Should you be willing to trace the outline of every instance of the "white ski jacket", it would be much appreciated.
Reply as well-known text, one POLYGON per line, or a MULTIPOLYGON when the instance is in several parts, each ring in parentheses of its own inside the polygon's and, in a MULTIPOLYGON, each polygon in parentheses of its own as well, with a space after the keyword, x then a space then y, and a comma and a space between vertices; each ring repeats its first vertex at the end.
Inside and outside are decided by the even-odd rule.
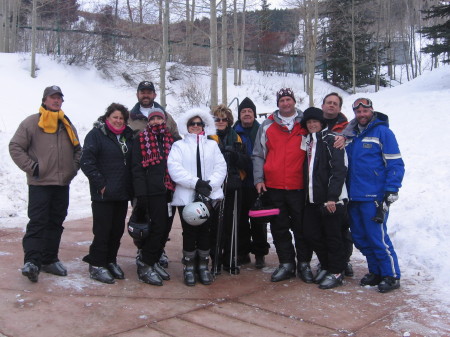
POLYGON ((212 190, 210 198, 214 200, 222 199, 224 197, 222 187, 221 187, 226 176, 227 168, 225 160, 217 144, 214 140, 207 139, 208 134, 215 134, 215 128, 214 121, 210 113, 197 109, 191 109, 185 113, 178 121, 178 126, 180 133, 185 137, 174 143, 168 157, 168 170, 171 177, 176 184, 176 188, 173 197, 172 206, 185 206, 194 200, 195 194, 195 186, 198 180, 197 173, 196 155, 197 151, 197 137, 199 146, 202 180, 209 180, 212 190), (205 135, 198 135, 187 133, 187 121, 194 116, 199 116, 205 124, 205 135))

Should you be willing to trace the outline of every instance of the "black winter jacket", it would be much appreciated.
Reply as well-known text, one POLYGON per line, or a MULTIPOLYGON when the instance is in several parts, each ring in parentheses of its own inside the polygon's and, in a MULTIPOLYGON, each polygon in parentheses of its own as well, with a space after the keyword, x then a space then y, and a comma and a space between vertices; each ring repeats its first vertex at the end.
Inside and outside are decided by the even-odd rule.
POLYGON ((131 169, 132 129, 127 126, 120 137, 125 140, 125 145, 121 145, 118 140, 116 135, 109 130, 104 123, 96 122, 93 129, 87 134, 84 143, 80 161, 81 169, 89 180, 91 199, 93 201, 110 201, 129 200, 132 198, 131 169), (106 186, 103 196, 99 191, 106 186), (126 152, 124 154, 123 148, 126 152))
POLYGON ((347 157, 344 149, 341 150, 334 147, 335 136, 326 129, 317 133, 309 134, 305 137, 302 146, 307 152, 307 156, 304 163, 304 176, 308 202, 316 204, 322 204, 328 201, 336 201, 348 199, 345 184, 345 180, 347 172, 347 157), (313 141, 312 146, 310 146, 312 139, 313 141))
MULTIPOLYGON (((136 197, 145 196, 167 195, 168 191, 164 183, 164 179, 167 166, 167 160, 163 159, 159 164, 147 166, 145 169, 142 165, 142 155, 140 145, 139 137, 136 137, 134 141, 132 155, 132 177, 135 195, 136 197)), ((160 151, 162 144, 162 137, 158 136, 160 151)))

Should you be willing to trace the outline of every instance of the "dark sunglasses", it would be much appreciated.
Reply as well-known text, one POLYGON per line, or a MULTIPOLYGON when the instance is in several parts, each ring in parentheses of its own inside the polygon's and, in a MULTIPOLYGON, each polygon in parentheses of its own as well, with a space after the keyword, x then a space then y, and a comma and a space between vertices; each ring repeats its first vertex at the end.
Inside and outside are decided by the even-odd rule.
POLYGON ((199 126, 203 127, 206 125, 202 122, 191 122, 187 125, 190 126, 199 126))
POLYGON ((352 107, 354 111, 355 110, 359 108, 361 106, 365 108, 372 108, 373 106, 372 101, 370 99, 366 98, 359 98, 353 103, 352 107), (367 101, 367 104, 365 104, 359 100, 363 100, 367 101), (361 102, 358 102, 359 101, 361 102), (357 102, 359 103, 356 103, 357 102))
POLYGON ((217 117, 213 120, 217 123, 218 122, 228 122, 228 118, 217 118, 217 117))

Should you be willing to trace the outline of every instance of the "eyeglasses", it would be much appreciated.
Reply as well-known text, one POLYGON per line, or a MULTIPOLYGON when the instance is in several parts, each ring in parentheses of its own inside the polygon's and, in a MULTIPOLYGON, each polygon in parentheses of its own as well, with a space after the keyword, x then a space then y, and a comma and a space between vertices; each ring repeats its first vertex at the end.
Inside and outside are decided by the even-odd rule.
POLYGON ((361 106, 365 108, 372 108, 373 106, 372 101, 370 99, 366 98, 358 98, 353 104, 352 108, 355 110, 359 108, 361 106), (368 104, 364 104, 361 100, 365 100, 367 103, 368 104), (356 103, 357 102, 359 103, 356 103))
POLYGON ((122 139, 118 139, 118 141, 121 146, 122 151, 124 154, 128 152, 128 148, 126 144, 126 140, 124 139, 120 140, 122 139))
POLYGON ((217 118, 217 116, 214 120, 216 123, 221 122, 228 122, 228 118, 217 118))
POLYGON ((199 126, 203 127, 206 125, 202 122, 191 122, 187 125, 190 127, 191 126, 199 126))

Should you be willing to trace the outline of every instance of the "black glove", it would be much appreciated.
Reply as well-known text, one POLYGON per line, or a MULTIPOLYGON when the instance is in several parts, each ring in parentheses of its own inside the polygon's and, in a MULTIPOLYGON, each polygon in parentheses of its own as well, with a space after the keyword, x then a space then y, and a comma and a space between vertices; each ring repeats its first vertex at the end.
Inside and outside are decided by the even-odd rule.
POLYGON ((238 154, 236 151, 233 147, 234 146, 226 146, 224 150, 224 154, 225 160, 229 163, 235 163, 238 159, 238 154))
POLYGON ((211 194, 212 188, 209 184, 209 179, 208 181, 204 181, 200 179, 199 179, 196 184, 195 189, 196 192, 204 195, 208 197, 211 194))
POLYGON ((386 192, 385 191, 384 200, 388 205, 393 203, 398 200, 399 197, 397 192, 388 192, 390 191, 386 192))
POLYGON ((136 208, 137 208, 141 210, 147 210, 148 200, 147 196, 138 196, 136 202, 136 208))

